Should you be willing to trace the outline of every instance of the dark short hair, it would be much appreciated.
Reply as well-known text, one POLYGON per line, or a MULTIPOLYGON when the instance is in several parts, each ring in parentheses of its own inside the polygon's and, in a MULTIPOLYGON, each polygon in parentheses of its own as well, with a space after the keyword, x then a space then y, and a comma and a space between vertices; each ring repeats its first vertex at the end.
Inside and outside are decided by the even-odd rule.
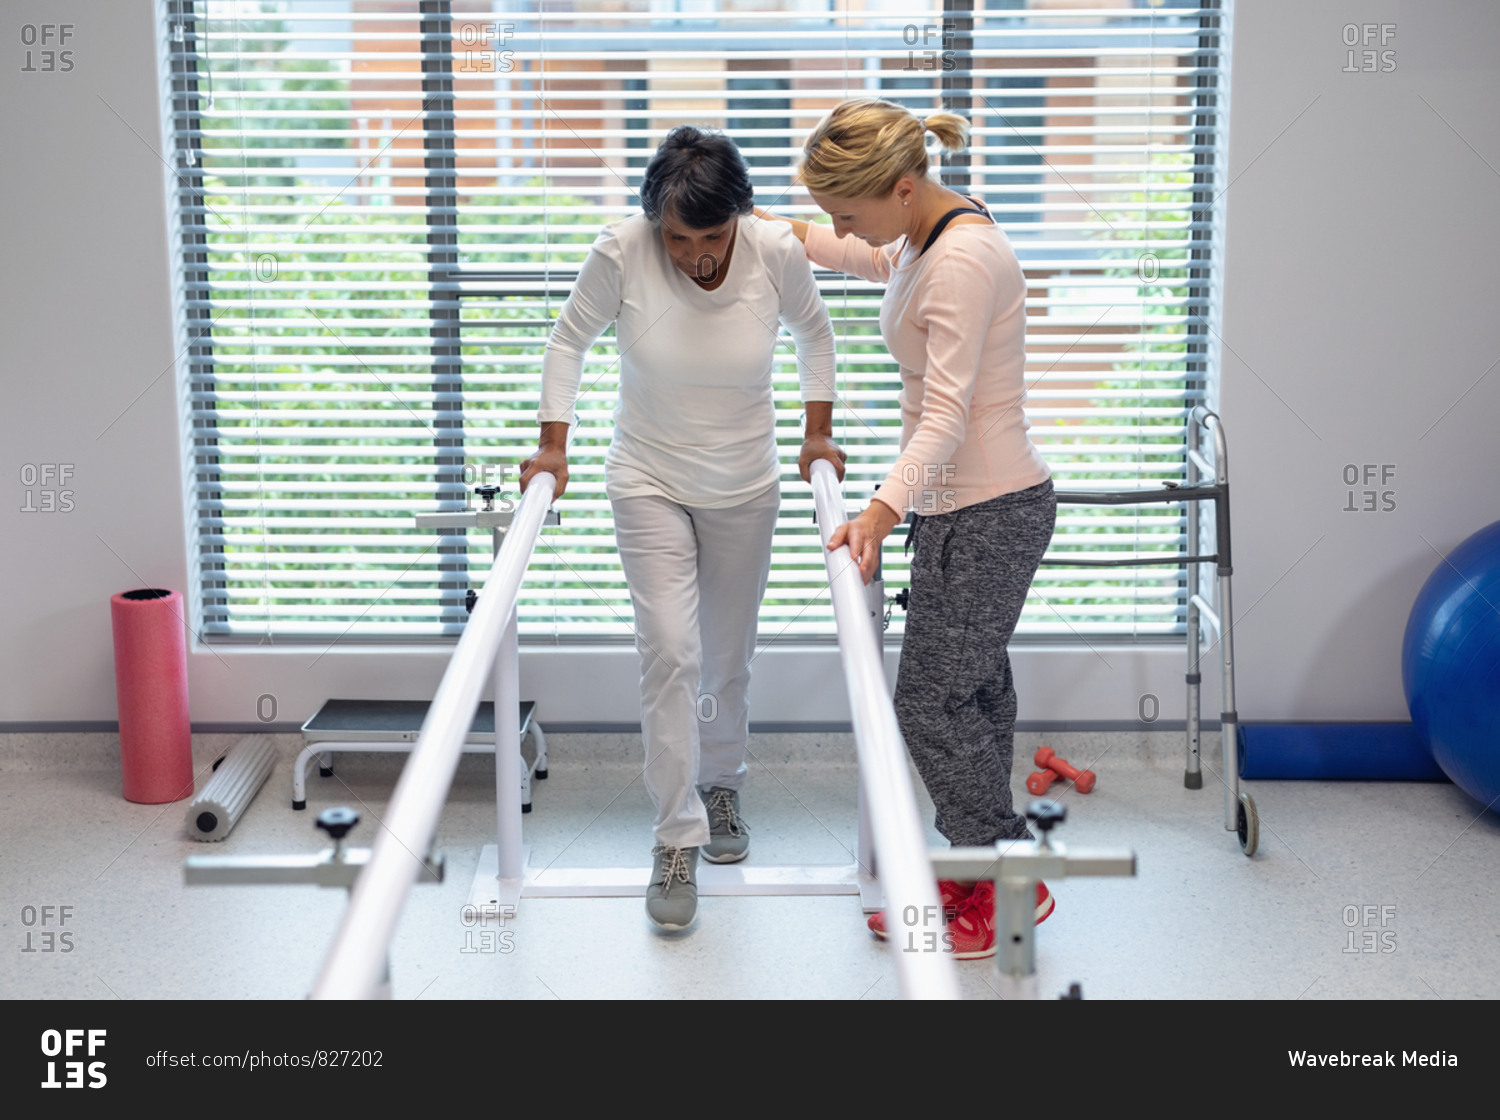
POLYGON ((755 198, 748 168, 736 145, 721 132, 685 125, 671 129, 647 167, 640 192, 643 209, 653 224, 659 225, 665 215, 672 212, 690 229, 710 229, 725 224, 732 216, 752 213, 755 198))

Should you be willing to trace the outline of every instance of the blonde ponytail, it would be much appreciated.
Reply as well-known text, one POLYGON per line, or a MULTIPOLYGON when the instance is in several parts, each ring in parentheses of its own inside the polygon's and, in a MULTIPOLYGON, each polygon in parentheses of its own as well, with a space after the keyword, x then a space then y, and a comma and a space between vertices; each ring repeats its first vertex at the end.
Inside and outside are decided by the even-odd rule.
POLYGON ((969 123, 961 117, 951 113, 938 113, 926 118, 923 122, 925 130, 934 134, 945 151, 958 153, 968 146, 970 135, 969 123))
POLYGON ((811 192, 849 199, 876 197, 888 194, 902 177, 923 177, 927 174, 928 156, 925 135, 932 131, 945 151, 962 151, 969 139, 969 122, 952 113, 936 113, 922 120, 905 107, 882 99, 864 98, 842 102, 820 123, 806 143, 798 178, 811 192))

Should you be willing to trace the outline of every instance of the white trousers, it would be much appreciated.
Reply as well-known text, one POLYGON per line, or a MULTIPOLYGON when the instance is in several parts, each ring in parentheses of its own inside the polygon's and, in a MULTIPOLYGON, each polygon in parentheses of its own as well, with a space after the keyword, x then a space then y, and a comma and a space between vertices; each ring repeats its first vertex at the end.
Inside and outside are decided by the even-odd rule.
POLYGON ((618 549, 634 608, 637 649, 641 657, 641 723, 645 751, 644 782, 658 813, 654 828, 657 844, 692 848, 709 842, 709 824, 699 789, 720 786, 737 791, 744 781, 748 726, 748 692, 759 608, 767 584, 772 539, 780 502, 779 482, 746 503, 722 509, 687 508, 660 496, 626 498, 612 502, 618 549))

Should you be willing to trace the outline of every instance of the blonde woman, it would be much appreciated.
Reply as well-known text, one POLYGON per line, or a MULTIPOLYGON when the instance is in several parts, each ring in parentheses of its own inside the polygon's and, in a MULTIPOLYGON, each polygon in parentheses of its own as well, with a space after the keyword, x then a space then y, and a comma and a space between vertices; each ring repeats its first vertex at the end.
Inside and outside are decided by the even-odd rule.
MULTIPOLYGON (((968 123, 951 113, 920 118, 890 101, 858 98, 839 105, 806 141, 799 177, 816 204, 831 216, 832 226, 790 221, 810 260, 820 265, 886 285, 880 319, 884 342, 901 367, 901 454, 865 510, 832 536, 830 549, 848 543, 867 583, 872 578, 882 540, 911 510, 912 586, 894 701, 904 738, 936 807, 936 827, 957 847, 1029 838, 1025 818, 1014 811, 1010 787, 1016 700, 1007 650, 1035 571, 1052 536, 1057 508, 1049 468, 1030 440, 1024 410, 1025 279, 1011 246, 982 204, 946 188, 928 173, 928 133, 946 150, 959 151, 968 143, 968 123)), ((944 882, 938 884, 956 956, 975 959, 995 954, 993 884, 944 882)), ((1054 906, 1046 886, 1038 884, 1036 921, 1045 920, 1054 906)), ((886 917, 876 913, 868 923, 876 936, 886 937, 886 917)))

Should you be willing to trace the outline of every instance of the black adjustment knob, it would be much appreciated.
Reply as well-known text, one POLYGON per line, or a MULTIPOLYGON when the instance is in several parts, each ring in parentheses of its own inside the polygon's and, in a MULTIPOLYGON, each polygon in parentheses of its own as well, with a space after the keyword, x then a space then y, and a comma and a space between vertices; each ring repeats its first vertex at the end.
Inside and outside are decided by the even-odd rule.
POLYGON ((475 492, 484 499, 484 510, 493 510, 494 497, 501 492, 501 487, 490 485, 483 486, 477 487, 475 492))
POLYGON ((320 813, 316 821, 316 827, 324 830, 336 841, 342 840, 360 820, 358 813, 347 807, 328 808, 320 813))
POLYGON ((909 599, 909 589, 901 589, 894 597, 894 602, 904 610, 907 610, 909 599))
POLYGON ((466 591, 465 600, 466 613, 472 614, 477 604, 478 596, 476 591, 471 588, 466 591))
POLYGON ((1036 824, 1037 828, 1045 834, 1066 819, 1067 812, 1065 806, 1054 800, 1037 799, 1029 803, 1026 810, 1026 817, 1036 824))

